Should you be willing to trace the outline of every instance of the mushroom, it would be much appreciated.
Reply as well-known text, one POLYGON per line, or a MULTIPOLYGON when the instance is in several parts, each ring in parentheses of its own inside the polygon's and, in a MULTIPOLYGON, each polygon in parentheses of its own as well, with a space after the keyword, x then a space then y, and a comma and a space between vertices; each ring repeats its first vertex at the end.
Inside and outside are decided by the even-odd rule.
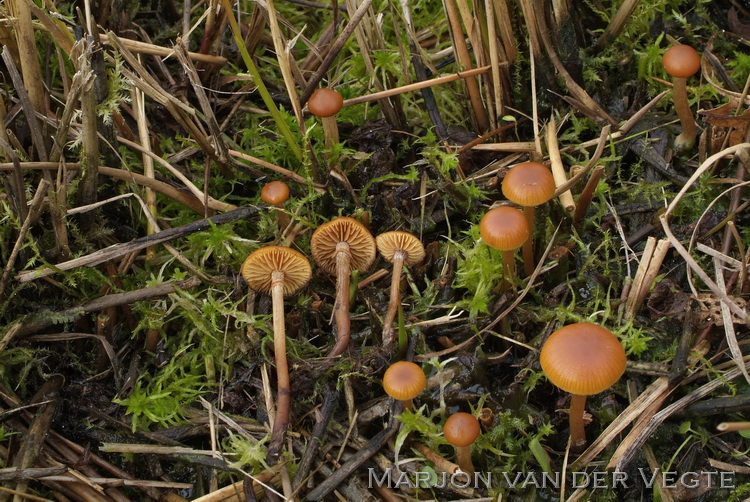
POLYGON ((537 162, 525 162, 513 166, 507 173, 502 183, 502 193, 510 201, 523 207, 531 235, 523 245, 523 254, 524 270, 527 277, 533 273, 535 266, 533 248, 534 213, 536 207, 549 201, 554 195, 556 188, 554 178, 550 170, 542 164, 537 162))
POLYGON ((366 227, 354 219, 347 217, 339 217, 320 226, 313 234, 311 240, 311 250, 314 262, 325 272, 336 276, 336 297, 334 309, 337 332, 337 341, 328 356, 334 357, 341 354, 347 349, 350 339, 349 294, 350 273, 353 269, 363 271, 368 269, 375 259, 376 247, 375 241, 366 227))
POLYGON ((338 128, 334 116, 339 112, 343 105, 343 98, 341 94, 333 89, 325 88, 320 88, 315 90, 309 99, 307 105, 310 112, 321 119, 323 127, 326 147, 330 149, 334 144, 339 142, 338 128))
POLYGON ((445 439, 456 448, 456 462, 459 466, 461 470, 471 475, 475 472, 471 457, 471 449, 470 445, 478 438, 481 432, 481 428, 478 420, 470 413, 459 412, 452 415, 446 420, 443 430, 445 439))
POLYGON ((583 420, 586 396, 600 393, 612 386, 624 373, 626 366, 626 354, 620 342, 608 329, 589 323, 576 323, 564 327, 551 334, 541 349, 540 360, 541 366, 548 379, 559 388, 572 394, 569 416, 571 449, 579 452, 586 444, 583 420))
POLYGON ((386 393, 391 397, 402 402, 404 409, 412 409, 413 405, 412 400, 420 394, 426 388, 426 378, 423 371, 417 364, 407 361, 399 361, 388 367, 383 377, 383 387, 386 393))
POLYGON ((281 451, 290 414, 290 386, 286 352, 285 322, 283 297, 294 293, 303 287, 311 278, 311 266, 306 257, 293 249, 279 246, 267 246, 257 250, 248 256, 241 267, 241 274, 251 289, 261 292, 270 293, 272 297, 273 311, 274 353, 277 377, 277 393, 276 416, 272 432, 272 442, 268 453, 281 451))
POLYGON ((673 77, 673 97, 676 111, 682 126, 682 132, 675 139, 674 146, 677 151, 689 150, 693 146, 697 133, 697 128, 688 102, 686 80, 700 69, 701 58, 695 49, 687 45, 681 44, 669 48, 662 57, 662 63, 666 72, 673 77))
POLYGON ((289 217, 282 211, 278 208, 284 204, 288 200, 290 193, 289 187, 283 181, 272 181, 264 185, 261 191, 261 200, 269 205, 278 206, 273 209, 280 229, 282 231, 287 228, 290 222, 289 217))
POLYGON ((480 233, 483 240, 491 247, 503 251, 504 274, 508 282, 515 274, 514 251, 523 245, 528 239, 530 235, 527 219, 521 211, 508 206, 500 206, 490 210, 485 214, 480 223, 480 233))
POLYGON ((388 309, 383 321, 383 346, 389 354, 392 350, 395 339, 395 333, 393 325, 401 300, 400 283, 401 272, 404 265, 408 267, 419 263, 425 258, 425 248, 417 237, 407 232, 399 231, 390 231, 376 236, 377 248, 386 260, 393 263, 393 268, 388 309))

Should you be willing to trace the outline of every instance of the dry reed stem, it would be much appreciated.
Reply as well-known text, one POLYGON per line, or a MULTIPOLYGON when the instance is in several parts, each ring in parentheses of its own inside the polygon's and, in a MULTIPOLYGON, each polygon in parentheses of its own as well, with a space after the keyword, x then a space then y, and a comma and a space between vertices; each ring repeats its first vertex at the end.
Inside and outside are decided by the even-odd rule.
POLYGON ((512 20, 506 0, 492 0, 495 17, 500 34, 500 37, 508 63, 512 64, 516 61, 517 57, 516 41, 514 36, 512 20))
MULTIPOLYGON (((143 165, 143 176, 150 180, 155 180, 155 175, 153 161, 150 141, 148 120, 145 113, 145 97, 143 93, 140 89, 133 87, 132 92, 133 110, 135 115, 140 145, 143 150, 141 154, 143 165)), ((156 195, 153 189, 146 187, 145 194, 146 199, 147 211, 155 219, 158 215, 156 203, 156 195)), ((155 247, 149 247, 146 252, 146 256, 149 261, 153 259, 155 255, 155 247)), ((150 222, 148 222, 146 231, 148 236, 153 234, 156 230, 150 222)))
POLYGON ((634 300, 633 305, 633 314, 637 313, 641 308, 645 301, 654 281, 658 275, 664 260, 670 247, 670 245, 667 239, 660 239, 657 243, 653 253, 648 267, 643 278, 641 285, 640 290, 634 300))
MULTIPOLYGON (((459 68, 463 71, 472 70, 471 58, 465 41, 458 8, 456 4, 456 0, 443 0, 444 9, 448 17, 452 41, 459 68)), ((476 77, 469 77, 465 79, 466 90, 471 104, 472 116, 478 130, 485 131, 490 127, 482 101, 479 87, 476 77)))
MULTIPOLYGON (((567 177, 560 153, 557 137, 555 116, 551 116, 546 128, 546 135, 547 147, 550 159, 551 169, 556 186, 560 187, 568 181, 567 177)), ((571 212, 575 211, 575 203, 571 192, 568 190, 558 194, 558 196, 561 204, 566 211, 571 212)))
POLYGON ((502 143, 496 143, 478 144, 470 148, 473 150, 497 151, 504 152, 536 152, 537 148, 535 142, 506 142, 502 143))
MULTIPOLYGON (((78 189, 78 203, 84 205, 94 203, 97 198, 97 192, 99 185, 99 146, 95 92, 85 92, 80 94, 82 135, 82 143, 85 166, 78 189)), ((82 39, 81 44, 76 46, 80 48, 80 52, 72 58, 76 67, 77 72, 93 73, 91 66, 92 62, 92 47, 86 39, 82 39)), ((84 228, 91 226, 84 223, 84 228)))
POLYGON ((642 286, 643 280, 650 263, 656 243, 656 239, 653 237, 648 237, 638 268, 631 284, 628 296, 626 301, 625 314, 624 320, 631 319, 635 313, 634 304, 640 292, 642 286))
MULTIPOLYGON (((738 368, 742 370, 742 373, 747 382, 750 383, 750 377, 743 361, 743 355, 739 345, 734 327, 734 321, 732 315, 726 302, 722 300, 720 304, 726 339, 732 358, 735 362, 738 368)), ((726 290, 726 285, 724 279, 724 269, 719 257, 714 257, 713 260, 715 274, 717 281, 717 286, 723 290, 726 290)))
POLYGON ((24 0, 14 0, 9 3, 14 17, 11 21, 15 30, 24 85, 29 97, 30 102, 34 110, 42 114, 46 114, 44 83, 36 49, 36 42, 30 8, 24 0))
POLYGON ((496 30, 495 13, 492 0, 484 0, 484 8, 486 15, 486 22, 488 45, 488 49, 491 67, 493 98, 491 102, 494 108, 494 112, 491 117, 493 121, 493 129, 497 127, 496 122, 498 117, 501 117, 504 113, 505 108, 503 100, 503 80, 500 73, 500 52, 501 48, 498 41, 496 30))
MULTIPOLYGON (((691 186, 696 182, 699 177, 725 156, 734 154, 741 150, 750 148, 750 143, 741 143, 725 149, 707 158, 698 168, 681 189, 660 217, 661 223, 667 237, 674 248, 683 258, 691 270, 696 273, 708 288, 725 303, 738 318, 744 320, 746 324, 750 324, 750 318, 746 312, 727 296, 726 292, 713 281, 692 257, 690 253, 673 233, 669 224, 669 217, 691 186)), ((697 292, 691 284, 694 294, 697 292)))
POLYGON ((597 43, 597 48, 600 52, 613 41, 615 40, 631 17, 640 0, 624 0, 597 43))

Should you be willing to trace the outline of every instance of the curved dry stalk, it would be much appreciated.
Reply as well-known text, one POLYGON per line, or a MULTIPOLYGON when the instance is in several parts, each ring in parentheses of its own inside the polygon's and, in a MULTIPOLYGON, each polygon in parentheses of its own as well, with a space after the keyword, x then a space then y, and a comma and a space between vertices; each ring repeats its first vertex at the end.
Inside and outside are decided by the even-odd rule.
POLYGON ((389 302, 387 311, 383 321, 383 347, 388 352, 392 351, 395 341, 395 332, 393 325, 401 301, 400 280, 404 262, 406 258, 406 252, 399 250, 394 253, 393 260, 393 268, 389 302))
POLYGON ((328 356, 333 357, 340 355, 348 348, 351 337, 350 328, 351 323, 349 313, 349 294, 351 267, 351 256, 348 242, 339 242, 336 247, 336 296, 334 310, 337 332, 337 339, 335 344, 328 356))
POLYGON ((271 291, 273 311, 274 355, 277 377, 277 390, 276 413, 272 433, 272 441, 269 447, 269 458, 278 457, 283 446, 290 415, 290 408, 291 400, 289 374, 286 351, 286 341, 283 292, 284 286, 284 272, 275 270, 272 274, 272 282, 271 291))

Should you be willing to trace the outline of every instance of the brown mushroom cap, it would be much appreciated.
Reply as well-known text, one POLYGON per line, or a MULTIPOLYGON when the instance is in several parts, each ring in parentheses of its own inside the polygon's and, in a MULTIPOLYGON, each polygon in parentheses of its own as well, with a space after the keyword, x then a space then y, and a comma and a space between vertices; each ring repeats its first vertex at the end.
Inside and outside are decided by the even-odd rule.
POLYGON ((290 193, 289 187, 283 181, 272 181, 263 186, 261 193, 261 198, 265 203, 273 205, 281 205, 288 200, 290 193))
POLYGON ((480 223, 480 233, 483 239, 489 246, 502 251, 512 251, 522 246, 525 241, 529 238, 530 232, 527 220, 524 214, 520 211, 514 208, 507 206, 499 206, 488 211, 482 219, 480 223))
POLYGON ((513 166, 507 173, 502 183, 502 192, 507 199, 516 204, 526 207, 534 207, 548 202, 554 195, 556 188, 553 176, 550 170, 542 164, 537 162, 525 162, 513 166))
POLYGON ((378 235, 376 239, 377 248, 386 260, 393 262, 394 255, 398 249, 402 251, 406 254, 403 265, 410 266, 420 263, 425 257, 425 250, 423 245, 417 237, 410 233, 401 231, 391 231, 378 235))
POLYGON ((417 364, 407 361, 400 361, 391 365, 386 371, 383 377, 383 386, 386 393, 395 399, 400 400, 408 400, 413 399, 419 395, 424 389, 426 385, 426 378, 423 371, 417 364))
POLYGON ((341 94, 333 89, 323 88, 319 88, 313 92, 307 104, 309 110, 312 114, 322 118, 330 117, 339 112, 343 105, 343 98, 341 94))
POLYGON ((324 224, 317 228, 311 237, 311 252, 315 263, 327 273, 336 274, 336 264, 337 244, 344 241, 348 244, 351 257, 351 268, 362 271, 367 270, 373 263, 376 253, 376 245, 374 239, 366 227, 353 218, 347 217, 339 217, 324 224))
POLYGON ((700 69, 701 59, 698 53, 695 49, 688 45, 681 44, 673 46, 666 51, 662 58, 662 63, 666 72, 673 77, 680 78, 687 78, 693 75, 700 69))
POLYGON ((272 274, 275 270, 284 272, 283 293, 287 295, 294 293, 305 285, 311 279, 311 266, 306 257, 297 251, 290 248, 278 246, 266 246, 255 251, 248 256, 241 267, 241 274, 251 289, 262 292, 270 292, 272 285, 272 274))
POLYGON ((477 419, 471 414, 462 412, 458 412, 450 416, 445 422, 443 431, 445 439, 454 446, 459 447, 465 447, 471 445, 479 436, 481 432, 481 428, 477 419))
POLYGON ((578 395, 594 395, 607 389, 620 379, 626 368, 626 354, 620 342, 608 329, 589 323, 576 323, 564 327, 552 333, 543 346, 540 355, 540 362, 543 370, 549 380, 562 390, 578 395))

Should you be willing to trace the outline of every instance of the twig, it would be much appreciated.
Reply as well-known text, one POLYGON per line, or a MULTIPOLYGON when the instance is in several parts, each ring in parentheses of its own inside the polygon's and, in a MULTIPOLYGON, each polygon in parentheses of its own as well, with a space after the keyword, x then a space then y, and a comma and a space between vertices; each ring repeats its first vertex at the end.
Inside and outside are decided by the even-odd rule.
POLYGON ((593 171, 589 179, 577 201, 573 219, 577 224, 583 220, 589 207, 598 184, 602 177, 604 172, 604 166, 597 166, 593 171))
POLYGON ((297 491, 304 481, 305 481, 315 459, 322 439, 327 428, 333 412, 338 404, 339 392, 328 388, 325 392, 323 404, 320 410, 320 420, 316 423, 303 455, 299 462, 293 486, 297 491))
MULTIPOLYGON (((559 188, 568 181, 565 171, 560 153, 556 129, 556 122, 553 115, 547 125, 546 131, 547 147, 550 159, 551 169, 556 186, 559 188)), ((573 212, 576 206, 572 195, 569 189, 558 194, 559 200, 564 209, 568 212, 573 212)))

